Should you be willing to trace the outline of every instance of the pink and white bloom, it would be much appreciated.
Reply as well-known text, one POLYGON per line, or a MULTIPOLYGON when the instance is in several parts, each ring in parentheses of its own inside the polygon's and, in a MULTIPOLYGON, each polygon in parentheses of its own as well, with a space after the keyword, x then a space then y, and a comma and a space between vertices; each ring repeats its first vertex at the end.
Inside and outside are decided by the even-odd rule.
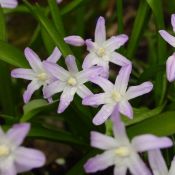
MULTIPOLYGON (((11 75, 12 77, 16 78, 20 78, 28 80, 31 80, 31 82, 28 86, 26 91, 24 92, 23 97, 25 103, 29 102, 30 99, 33 93, 37 90, 42 86, 43 86, 43 93, 45 88, 48 84, 49 84, 54 81, 54 77, 46 70, 43 64, 43 61, 41 61, 38 55, 33 51, 29 48, 26 48, 24 52, 27 59, 32 69, 17 68, 17 69, 12 70, 11 75)), ((55 63, 60 59, 61 55, 61 54, 58 48, 55 48, 51 55, 48 57, 46 61, 49 62, 55 63)))
POLYGON ((123 34, 116 36, 112 36, 110 39, 106 40, 106 33, 105 24, 105 20, 103 17, 99 17, 99 19, 98 19, 95 31, 95 42, 91 42, 93 41, 90 39, 86 40, 87 49, 89 52, 89 53, 85 58, 83 64, 83 68, 85 69, 90 67, 94 65, 102 66, 104 70, 104 74, 103 72, 104 77, 108 77, 109 69, 109 62, 111 62, 120 66, 132 65, 131 64, 131 62, 126 58, 120 54, 115 51, 115 50, 119 48, 127 42, 128 38, 128 36, 124 34, 123 34))
POLYGON ((18 6, 18 1, 16 0, 0 0, 0 6, 3 8, 16 8, 17 4, 18 6))
POLYGON ((96 84, 100 86, 104 91, 103 93, 95 94, 87 97, 83 99, 83 104, 92 106, 97 105, 103 105, 101 109, 95 116, 93 120, 94 125, 99 125, 104 123, 113 112, 115 108, 118 108, 119 112, 124 115, 125 115, 130 118, 134 117, 133 116, 133 110, 129 102, 127 101, 129 100, 142 95, 148 93, 152 90, 153 86, 154 85, 150 82, 145 82, 137 86, 132 86, 127 89, 129 78, 131 71, 131 67, 130 65, 128 66, 122 67, 116 79, 115 84, 113 84, 108 80, 102 77, 92 78, 89 80, 96 84))
POLYGON ((167 166, 161 153, 159 149, 155 149, 155 150, 148 151, 148 157, 151 169, 152 169, 153 175, 175 175, 175 156, 174 158, 172 162, 171 161, 171 165, 169 171, 168 170, 167 166))
POLYGON ((45 67, 49 73, 57 79, 57 80, 45 88, 45 93, 44 91, 45 98, 49 98, 55 94, 63 91, 62 95, 61 93, 60 101, 58 109, 58 113, 62 113, 69 105, 73 99, 75 94, 77 93, 81 98, 85 98, 85 97, 90 95, 93 93, 83 84, 87 82, 90 77, 99 75, 98 74, 101 69, 100 67, 93 67, 93 68, 80 71, 79 72, 75 61, 75 57, 71 55, 69 55, 65 60, 68 70, 68 71, 56 64, 51 63, 47 62, 44 63, 45 67))
POLYGON ((64 38, 64 41, 68 44, 75 46, 83 46, 85 43, 84 39, 82 37, 75 35, 71 35, 73 36, 68 36, 64 38))
MULTIPOLYGON (((169 57, 166 63, 166 73, 168 81, 171 82, 175 80, 175 53, 173 53, 173 55, 169 57)), ((166 31, 164 30, 160 30, 159 32, 163 39, 172 46, 175 47, 175 36, 173 36, 166 31)), ((171 18, 171 22, 173 29, 174 33, 175 31, 175 14, 172 14, 171 18)))
POLYGON ((113 124, 113 130, 114 138, 100 133, 95 131, 91 132, 91 146, 99 149, 104 150, 104 153, 98 155, 88 160, 84 166, 86 172, 89 173, 94 173, 98 171, 103 170, 109 167, 114 165, 114 175, 126 175, 127 170, 128 168, 132 175, 151 175, 150 171, 146 166, 140 157, 138 153, 143 152, 157 148, 162 148, 172 146, 172 141, 167 137, 162 137, 160 138, 150 134, 147 134, 134 137, 130 142, 127 136, 124 125, 120 120, 120 118, 117 113, 117 117, 116 115, 111 118, 115 118, 113 124))
POLYGON ((28 148, 21 146, 20 146, 28 133, 30 129, 30 124, 26 123, 22 123, 24 124, 17 124, 15 125, 5 133, 4 133, 2 129, 0 127, 0 138, 1 136, 0 145, 0 174, 3 175, 15 175, 18 173, 26 172, 34 168, 42 167, 45 163, 45 158, 44 154, 40 151, 35 149, 28 148))

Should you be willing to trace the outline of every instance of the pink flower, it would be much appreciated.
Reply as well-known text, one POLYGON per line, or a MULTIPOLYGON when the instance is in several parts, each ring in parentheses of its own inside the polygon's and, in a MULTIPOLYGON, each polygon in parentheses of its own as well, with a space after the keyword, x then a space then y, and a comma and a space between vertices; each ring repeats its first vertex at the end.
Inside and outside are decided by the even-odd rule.
POLYGON ((0 6, 4 8, 16 8, 17 4, 18 6, 18 1, 16 0, 0 0, 0 6))

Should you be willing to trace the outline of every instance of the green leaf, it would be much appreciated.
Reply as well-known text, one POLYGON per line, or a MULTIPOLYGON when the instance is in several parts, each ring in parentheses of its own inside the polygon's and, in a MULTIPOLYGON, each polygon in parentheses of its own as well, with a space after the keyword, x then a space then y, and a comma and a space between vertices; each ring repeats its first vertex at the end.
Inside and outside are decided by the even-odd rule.
POLYGON ((127 128, 127 132, 130 137, 133 137, 137 135, 144 134, 148 134, 148 133, 157 135, 158 136, 166 136, 171 135, 175 133, 175 111, 170 111, 166 112, 151 118, 139 123, 135 125, 133 125, 127 128))
POLYGON ((13 46, 3 41, 0 41, 0 60, 4 60, 3 61, 15 66, 18 67, 28 68, 28 66, 29 66, 27 61, 22 52, 13 46))
POLYGON ((117 14, 117 18, 118 22, 117 20, 118 26, 118 30, 119 34, 123 33, 124 26, 123 21, 123 0, 116 0, 116 6, 117 14))

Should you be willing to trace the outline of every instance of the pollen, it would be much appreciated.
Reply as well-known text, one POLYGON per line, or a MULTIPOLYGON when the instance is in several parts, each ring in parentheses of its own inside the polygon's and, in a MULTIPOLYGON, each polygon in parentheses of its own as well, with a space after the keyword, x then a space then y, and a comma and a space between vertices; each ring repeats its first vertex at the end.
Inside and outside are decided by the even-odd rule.
POLYGON ((121 157, 126 157, 130 155, 130 151, 128 147, 124 146, 123 146, 121 147, 120 147, 116 149, 115 150, 115 154, 121 157))
POLYGON ((103 57, 105 54, 105 49, 101 47, 102 48, 100 48, 97 50, 97 54, 99 57, 103 57))
POLYGON ((48 77, 46 73, 43 72, 37 75, 37 77, 38 79, 42 81, 46 81, 48 77))
POLYGON ((73 86, 75 86, 77 84, 77 80, 75 78, 71 77, 67 80, 68 85, 73 86))
POLYGON ((8 147, 7 149, 7 146, 3 145, 0 145, 0 158, 1 156, 5 156, 9 155, 10 151, 8 147))
POLYGON ((120 93, 116 91, 113 91, 112 94, 112 99, 117 102, 119 102, 120 101, 122 97, 120 93))

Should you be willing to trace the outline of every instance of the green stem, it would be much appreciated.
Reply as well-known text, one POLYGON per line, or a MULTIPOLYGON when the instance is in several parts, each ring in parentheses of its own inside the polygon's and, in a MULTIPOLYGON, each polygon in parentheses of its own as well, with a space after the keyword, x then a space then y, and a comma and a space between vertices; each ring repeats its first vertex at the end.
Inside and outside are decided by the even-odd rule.
POLYGON ((118 32, 119 34, 123 33, 124 26, 123 21, 123 0, 116 0, 116 6, 117 12, 118 26, 118 32))

